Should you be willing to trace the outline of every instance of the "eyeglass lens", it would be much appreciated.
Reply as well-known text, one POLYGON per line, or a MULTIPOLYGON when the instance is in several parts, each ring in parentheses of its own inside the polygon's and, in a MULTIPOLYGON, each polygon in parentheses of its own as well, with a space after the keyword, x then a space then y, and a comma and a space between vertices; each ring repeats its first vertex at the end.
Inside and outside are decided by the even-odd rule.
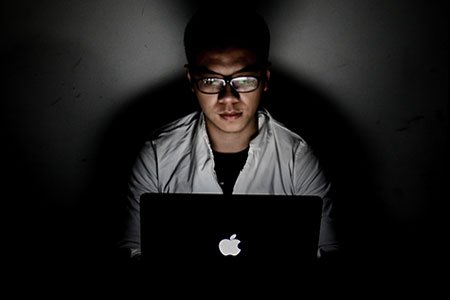
MULTIPOLYGON (((229 81, 231 86, 238 92, 250 92, 254 90, 258 87, 259 82, 258 78, 249 76, 239 77, 234 78, 229 81)), ((220 78, 203 78, 198 81, 198 87, 200 91, 207 93, 218 93, 226 86, 227 80, 220 78)))

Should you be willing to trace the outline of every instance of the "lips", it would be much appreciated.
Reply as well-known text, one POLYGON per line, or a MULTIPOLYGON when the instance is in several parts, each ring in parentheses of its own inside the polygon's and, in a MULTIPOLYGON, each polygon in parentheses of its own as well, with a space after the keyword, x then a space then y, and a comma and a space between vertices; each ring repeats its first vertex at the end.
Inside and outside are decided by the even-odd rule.
POLYGON ((220 113, 219 115, 222 119, 229 120, 235 120, 241 117, 242 116, 242 112, 223 112, 225 113, 220 113))

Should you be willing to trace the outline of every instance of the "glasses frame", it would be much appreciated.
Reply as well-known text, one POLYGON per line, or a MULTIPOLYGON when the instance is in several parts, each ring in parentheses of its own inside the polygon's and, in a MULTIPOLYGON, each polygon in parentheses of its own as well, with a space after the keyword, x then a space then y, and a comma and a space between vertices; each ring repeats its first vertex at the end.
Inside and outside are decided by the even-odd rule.
POLYGON ((218 77, 203 77, 196 79, 195 80, 195 84, 197 88, 201 93, 206 94, 217 94, 221 93, 228 83, 237 93, 249 93, 254 91, 258 89, 262 80, 263 80, 263 77, 259 76, 248 75, 246 76, 240 76, 234 77, 230 76, 218 77), (241 78, 253 78, 257 80, 257 84, 255 88, 251 90, 247 91, 240 92, 236 90, 232 83, 235 79, 236 80, 241 78), (206 92, 201 89, 199 84, 202 80, 206 80, 204 79, 213 79, 220 80, 224 83, 219 91, 215 92, 206 92))

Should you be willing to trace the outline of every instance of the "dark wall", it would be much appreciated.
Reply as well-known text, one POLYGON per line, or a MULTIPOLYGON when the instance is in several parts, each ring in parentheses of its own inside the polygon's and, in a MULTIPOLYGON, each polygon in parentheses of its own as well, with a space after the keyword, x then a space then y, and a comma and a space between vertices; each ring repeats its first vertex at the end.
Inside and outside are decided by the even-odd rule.
MULTIPOLYGON (((24 253, 28 262, 58 259, 69 265, 110 251, 119 225, 123 189, 130 165, 142 142, 152 129, 195 108, 183 77, 184 55, 182 45, 182 35, 185 24, 198 2, 172 1, 43 1, 2 1, 2 147, 4 162, 4 201, 11 206, 11 236, 8 243, 22 249, 11 252, 24 253)), ((364 261, 378 261, 367 257, 380 252, 381 261, 392 255, 400 257, 400 269, 415 264, 426 265, 425 255, 438 237, 434 230, 439 221, 437 205, 445 195, 448 142, 448 12, 440 2, 404 1, 267 1, 259 8, 272 30, 273 84, 267 103, 275 117, 307 138, 317 149, 345 196, 340 200, 345 240, 350 251, 364 261)))

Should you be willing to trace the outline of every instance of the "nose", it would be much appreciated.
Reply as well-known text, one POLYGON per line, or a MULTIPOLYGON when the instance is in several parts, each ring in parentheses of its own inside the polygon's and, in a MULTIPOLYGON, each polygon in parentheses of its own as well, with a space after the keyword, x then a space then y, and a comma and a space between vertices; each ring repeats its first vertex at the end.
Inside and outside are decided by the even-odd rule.
POLYGON ((234 103, 239 101, 239 93, 235 91, 235 90, 228 82, 218 95, 218 99, 219 103, 223 103, 228 102, 234 103))

